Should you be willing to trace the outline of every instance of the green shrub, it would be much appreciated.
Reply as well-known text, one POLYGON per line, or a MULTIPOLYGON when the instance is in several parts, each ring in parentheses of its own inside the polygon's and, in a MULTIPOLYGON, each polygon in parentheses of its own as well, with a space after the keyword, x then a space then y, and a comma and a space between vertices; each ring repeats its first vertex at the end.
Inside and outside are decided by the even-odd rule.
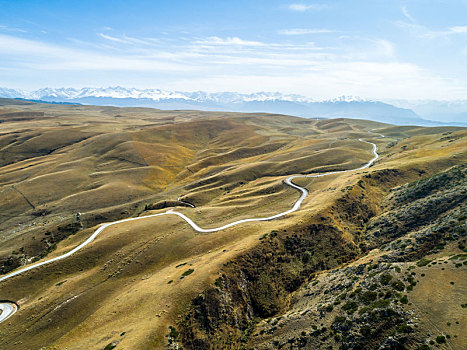
POLYGON ((372 306, 374 308, 384 308, 389 306, 390 302, 390 300, 386 299, 382 299, 373 303, 372 306))
POLYGON ((360 298, 363 302, 368 303, 376 300, 377 298, 377 292, 373 291, 365 291, 365 292, 361 294, 360 298))
POLYGON ((358 312, 359 315, 362 315, 372 310, 372 308, 370 307, 363 307, 359 309, 358 312))
POLYGON ((388 285, 391 280, 392 280, 393 276, 387 273, 383 273, 385 274, 381 275, 380 280, 381 284, 386 285, 388 285))
POLYGON ((179 332, 174 328, 176 327, 170 326, 169 327, 169 337, 174 339, 175 341, 178 338, 179 334, 179 332))
POLYGON ((358 308, 358 303, 354 301, 350 301, 348 302, 342 306, 342 309, 346 311, 347 311, 347 313, 351 314, 357 310, 358 308))
POLYGON ((404 323, 400 325, 397 328, 397 332, 402 333, 409 333, 413 330, 412 329, 409 325, 406 324, 408 323, 404 323))
POLYGON ((445 336, 441 335, 436 337, 436 341, 438 344, 442 344, 446 343, 446 339, 445 336))
POLYGON ((433 260, 425 259, 427 258, 424 258, 420 259, 417 263, 416 262, 417 266, 422 267, 427 265, 433 260))
POLYGON ((189 269, 183 273, 182 276, 185 277, 192 274, 194 271, 194 269, 189 269))
POLYGON ((342 323, 346 321, 347 320, 345 316, 336 316, 334 320, 334 323, 342 323))
POLYGON ((218 277, 215 281, 214 283, 216 287, 217 286, 219 288, 221 288, 223 284, 222 281, 223 283, 223 279, 222 277, 218 277))
POLYGON ((393 288, 398 291, 404 291, 405 287, 405 286, 402 282, 397 280, 392 283, 393 288))

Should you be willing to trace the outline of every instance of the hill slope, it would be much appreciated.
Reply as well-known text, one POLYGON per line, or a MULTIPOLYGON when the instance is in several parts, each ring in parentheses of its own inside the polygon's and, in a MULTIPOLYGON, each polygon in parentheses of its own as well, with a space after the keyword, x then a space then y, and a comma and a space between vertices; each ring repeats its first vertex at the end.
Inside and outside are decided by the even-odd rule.
MULTIPOLYGON (((184 111, 159 111, 149 109, 35 104, 22 101, 2 100, 0 108, 2 131, 0 135, 0 193, 2 245, 0 251, 3 272, 44 256, 58 256, 82 242, 103 222, 160 212, 172 205, 203 227, 216 227, 242 218, 267 216, 289 209, 298 197, 298 193, 281 183, 286 175, 358 168, 372 157, 370 145, 360 142, 357 138, 368 138, 378 145, 381 159, 369 169, 312 179, 296 179, 311 192, 300 210, 279 220, 245 224, 207 235, 198 234, 176 217, 152 218, 110 226, 96 241, 67 259, 30 271, 0 283, 0 299, 16 302, 21 309, 0 327, 1 348, 34 349, 42 348, 101 349, 107 347, 148 349, 172 347, 181 342, 185 348, 234 348, 281 345, 286 337, 266 327, 267 322, 298 307, 301 293, 308 289, 321 295, 312 282, 318 272, 347 267, 346 263, 375 254, 382 245, 411 233, 412 224, 383 241, 375 232, 387 222, 406 213, 403 204, 415 200, 426 201, 415 189, 413 199, 397 196, 405 191, 388 192, 393 188, 447 171, 441 178, 457 176, 451 168, 466 161, 466 130, 461 128, 396 127, 362 120, 309 120, 279 115, 184 111), (387 137, 381 140, 369 131, 376 128, 387 137)), ((446 209, 426 219, 424 226, 451 216, 461 204, 457 180, 448 187, 443 179, 444 187, 429 190, 427 201, 446 197, 446 209)), ((463 267, 452 271, 460 280, 463 267)), ((297 337, 291 329, 288 340, 297 337)), ((413 189, 426 185, 420 181, 413 189)))

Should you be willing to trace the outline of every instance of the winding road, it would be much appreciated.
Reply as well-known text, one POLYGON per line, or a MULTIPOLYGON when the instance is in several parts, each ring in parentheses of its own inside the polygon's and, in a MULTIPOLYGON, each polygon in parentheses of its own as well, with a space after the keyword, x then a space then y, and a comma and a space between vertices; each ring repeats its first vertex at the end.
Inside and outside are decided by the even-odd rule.
POLYGON ((8 302, 3 302, 1 303, 0 304, 0 323, 4 321, 14 314, 17 310, 18 308, 16 304, 8 302))
MULTIPOLYGON (((0 282, 8 279, 25 272, 53 262, 65 259, 80 250, 93 241, 101 233, 110 226, 132 221, 139 220, 166 215, 177 215, 190 225, 196 231, 202 233, 210 233, 226 229, 243 223, 275 220, 298 210, 304 200, 308 196, 308 191, 304 188, 293 183, 292 180, 298 178, 314 178, 348 172, 361 170, 370 167, 379 157, 376 144, 360 138, 358 141, 373 145, 372 152, 374 156, 369 162, 359 168, 347 170, 329 172, 320 174, 308 175, 293 175, 286 178, 284 183, 302 193, 291 209, 268 217, 243 219, 215 228, 205 229, 200 227, 185 215, 170 209, 162 213, 154 214, 140 217, 130 218, 104 224, 97 229, 91 236, 78 246, 66 253, 57 257, 33 264, 22 268, 0 277, 0 282)), ((8 302, 0 302, 0 323, 14 314, 18 309, 16 304, 8 302)), ((382 138, 384 135, 379 134, 382 138)))

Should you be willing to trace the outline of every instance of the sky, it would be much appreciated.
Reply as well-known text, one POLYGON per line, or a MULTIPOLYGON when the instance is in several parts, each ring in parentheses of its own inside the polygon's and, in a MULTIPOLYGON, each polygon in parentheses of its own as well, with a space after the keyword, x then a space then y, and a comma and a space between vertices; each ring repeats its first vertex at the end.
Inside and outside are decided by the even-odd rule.
POLYGON ((238 0, 234 1, 210 0, 123 1, 119 0, 0 0, 0 86, 30 90, 46 87, 98 87, 117 86, 186 91, 229 91, 246 93, 266 91, 298 94, 318 99, 324 99, 347 95, 378 99, 431 99, 446 100, 467 99, 467 0, 330 0, 324 1, 238 0))

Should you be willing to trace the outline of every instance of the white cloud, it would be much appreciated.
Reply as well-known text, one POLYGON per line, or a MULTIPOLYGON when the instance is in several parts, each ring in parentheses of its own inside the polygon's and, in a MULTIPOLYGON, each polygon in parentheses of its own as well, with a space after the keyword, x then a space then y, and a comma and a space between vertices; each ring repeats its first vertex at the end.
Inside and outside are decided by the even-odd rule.
POLYGON ((299 3, 296 3, 288 5, 288 9, 292 11, 301 12, 303 12, 311 10, 322 10, 328 8, 328 5, 324 4, 307 4, 299 3))
POLYGON ((123 55, 117 56, 107 52, 84 50, 52 44, 5 35, 0 35, 0 57, 11 58, 17 58, 17 66, 24 68, 28 68, 47 70, 102 70, 106 71, 113 70, 138 71, 165 71, 169 70, 184 71, 190 69, 190 67, 154 57, 143 57, 135 55, 123 55))
POLYGON ((11 32, 16 32, 27 33, 27 30, 20 28, 15 27, 11 27, 4 25, 0 25, 0 30, 11 32))
POLYGON ((433 39, 451 36, 454 35, 458 35, 467 34, 467 26, 453 26, 448 28, 444 30, 432 30, 422 25, 414 23, 409 23, 400 21, 396 23, 398 26, 407 30, 416 37, 423 39, 433 39))
POLYGON ((338 31, 326 29, 317 29, 297 28, 293 28, 291 29, 286 29, 280 30, 279 29, 278 34, 285 35, 297 35, 314 34, 335 33, 338 31))
POLYGON ((206 39, 200 40, 195 41, 196 44, 214 45, 231 46, 266 46, 267 44, 261 42, 244 40, 237 37, 228 37, 224 39, 216 36, 211 36, 206 39))
POLYGON ((393 43, 383 39, 378 39, 373 41, 375 42, 375 43, 382 55, 392 58, 395 56, 395 46, 393 43))
POLYGON ((118 43, 134 45, 140 45, 153 46, 154 44, 159 42, 159 40, 152 38, 143 38, 143 39, 126 36, 125 34, 120 37, 117 37, 102 33, 99 33, 99 36, 109 41, 115 42, 118 43))
POLYGON ((297 44, 289 43, 268 43, 234 37, 213 37, 168 41, 162 44, 148 45, 149 39, 114 35, 105 37, 99 35, 105 42, 96 44, 74 41, 72 47, 0 34, 0 68, 3 83, 7 83, 7 77, 13 81, 38 81, 45 85, 52 81, 63 82, 64 76, 68 85, 76 85, 78 81, 86 85, 96 85, 112 83, 138 87, 143 80, 147 87, 161 87, 165 89, 250 92, 264 90, 275 90, 288 93, 299 93, 318 98, 327 98, 339 95, 359 95, 371 98, 383 97, 388 98, 456 98, 467 93, 465 84, 435 76, 415 65, 397 61, 394 44, 384 39, 349 37, 342 41, 343 45, 339 47, 319 47, 312 43, 297 44))
POLYGON ((115 37, 101 33, 100 32, 99 36, 107 40, 114 41, 112 42, 126 43, 126 41, 120 38, 115 37))
POLYGON ((455 27, 450 27, 448 31, 450 34, 454 34, 467 33, 467 26, 453 26, 455 27))
POLYGON ((467 87, 461 83, 435 76, 415 65, 404 63, 381 63, 357 61, 353 62, 320 62, 306 70, 300 70, 292 72, 279 72, 264 74, 260 72, 248 74, 228 74, 222 73, 194 79, 182 79, 168 84, 167 88, 179 90, 199 90, 201 86, 206 90, 213 92, 218 91, 235 91, 247 93, 266 90, 287 93, 297 93, 319 99, 326 99, 344 95, 355 95, 374 99, 391 98, 418 99, 422 98, 441 99, 450 99, 463 98, 467 92, 467 87))
POLYGON ((408 11, 406 6, 403 6, 402 9, 403 14, 408 20, 412 22, 416 22, 416 20, 411 15, 408 11))

